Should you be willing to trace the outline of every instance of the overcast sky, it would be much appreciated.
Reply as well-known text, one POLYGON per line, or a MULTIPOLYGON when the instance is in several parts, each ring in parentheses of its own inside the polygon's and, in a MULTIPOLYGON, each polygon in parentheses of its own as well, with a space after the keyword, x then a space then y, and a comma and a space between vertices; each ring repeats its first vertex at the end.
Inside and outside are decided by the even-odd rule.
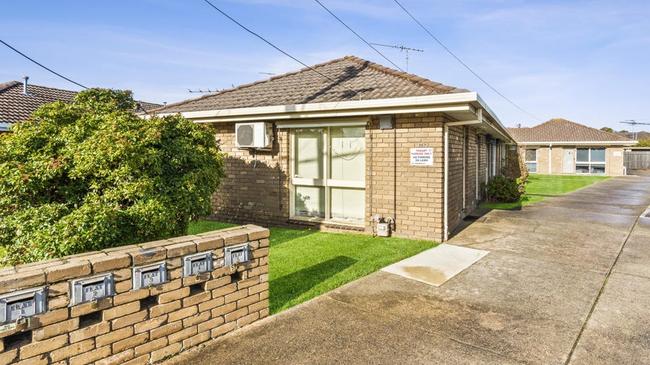
MULTIPOLYGON (((561 117, 596 127, 631 128, 617 122, 627 119, 650 121, 647 114, 650 80, 650 0, 628 1, 400 0, 448 46, 505 95, 542 120, 561 117)), ((186 89, 220 89, 269 77, 262 73, 282 73, 302 67, 241 30, 200 0, 80 1, 66 0, 50 1, 23 0, 2 2, 3 23, 0 38, 74 80, 86 85, 133 90, 138 99, 154 102, 173 102, 197 96, 186 89)), ((470 74, 428 37, 390 0, 321 0, 371 42, 398 44, 424 49, 424 53, 412 54, 409 71, 438 82, 478 91, 505 124, 531 126, 540 122, 511 106, 470 74)), ((387 63, 338 23, 312 0, 212 0, 219 6, 309 65, 350 54, 381 63, 387 63)), ((70 89, 74 86, 42 70, 0 45, 0 81, 17 80, 28 74, 33 83, 70 89)), ((397 50, 381 49, 390 59, 404 67, 404 55, 397 50)))

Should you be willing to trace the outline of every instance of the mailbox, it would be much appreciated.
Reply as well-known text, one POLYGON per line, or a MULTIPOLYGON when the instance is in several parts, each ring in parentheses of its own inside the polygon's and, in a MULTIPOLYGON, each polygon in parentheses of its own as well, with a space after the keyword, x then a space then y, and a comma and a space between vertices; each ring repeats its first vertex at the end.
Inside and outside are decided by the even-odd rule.
POLYGON ((70 284, 70 291, 71 295, 70 300, 70 306, 75 305, 100 299, 115 295, 114 280, 114 274, 109 273, 88 278, 72 280, 70 284))
POLYGON ((240 245, 225 247, 224 250, 224 266, 232 266, 249 261, 249 247, 248 243, 240 245))
POLYGON ((47 309, 47 287, 40 287, 11 293, 0 296, 0 323, 6 323, 13 322, 39 314, 44 313, 47 309))
POLYGON ((132 277, 133 283, 133 290, 155 286, 167 282, 167 277, 166 262, 160 262, 154 264, 143 266, 133 268, 133 273, 132 277))
POLYGON ((212 271, 213 269, 213 258, 211 252, 204 252, 200 253, 189 255, 183 257, 183 276, 186 277, 193 276, 212 271))

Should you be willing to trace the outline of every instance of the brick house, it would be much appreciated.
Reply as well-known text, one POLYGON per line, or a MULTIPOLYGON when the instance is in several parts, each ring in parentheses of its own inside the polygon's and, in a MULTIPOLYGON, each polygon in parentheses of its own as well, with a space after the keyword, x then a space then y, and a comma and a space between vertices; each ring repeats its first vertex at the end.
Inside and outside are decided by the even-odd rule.
POLYGON ((617 176, 626 174, 624 163, 625 147, 634 146, 638 142, 617 134, 600 130, 563 119, 553 119, 531 128, 508 128, 509 132, 518 144, 519 152, 530 173, 551 174, 588 174, 617 176))
POLYGON ((308 68, 195 99, 168 105, 155 111, 160 115, 179 113, 198 123, 208 123, 214 126, 217 140, 226 156, 226 177, 213 199, 215 219, 276 225, 297 224, 312 224, 327 228, 359 230, 372 233, 377 219, 392 220, 393 235, 442 241, 483 198, 482 185, 499 172, 506 156, 506 144, 514 142, 496 116, 476 93, 440 84, 414 75, 401 72, 352 56, 347 56, 308 68), (238 148, 237 129, 250 122, 262 122, 272 144, 262 149, 238 148))

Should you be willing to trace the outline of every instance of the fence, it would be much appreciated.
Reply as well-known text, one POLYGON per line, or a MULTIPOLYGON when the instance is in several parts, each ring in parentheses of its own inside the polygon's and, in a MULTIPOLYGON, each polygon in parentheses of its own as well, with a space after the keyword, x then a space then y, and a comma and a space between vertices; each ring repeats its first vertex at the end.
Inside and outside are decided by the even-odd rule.
POLYGON ((250 225, 196 235, 116 248, 0 270, 0 364, 143 364, 158 361, 268 316, 268 272, 269 230, 250 225))
POLYGON ((630 150, 625 152, 625 158, 624 163, 626 168, 628 172, 634 170, 650 170, 650 150, 630 150))

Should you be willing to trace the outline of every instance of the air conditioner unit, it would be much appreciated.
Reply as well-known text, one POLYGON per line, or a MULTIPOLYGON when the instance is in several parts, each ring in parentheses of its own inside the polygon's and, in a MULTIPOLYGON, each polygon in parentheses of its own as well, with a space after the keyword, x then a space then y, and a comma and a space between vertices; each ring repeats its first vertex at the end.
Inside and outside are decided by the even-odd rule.
POLYGON ((272 127, 271 123, 263 122, 251 122, 249 123, 237 123, 235 126, 235 139, 236 147, 241 148, 264 149, 272 148, 273 136, 272 127))

